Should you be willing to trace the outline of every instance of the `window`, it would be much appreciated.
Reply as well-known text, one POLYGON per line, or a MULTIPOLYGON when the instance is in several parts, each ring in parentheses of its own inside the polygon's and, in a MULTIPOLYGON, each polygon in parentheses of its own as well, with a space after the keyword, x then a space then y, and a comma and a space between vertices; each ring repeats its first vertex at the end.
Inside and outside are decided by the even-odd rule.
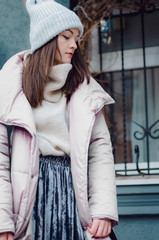
POLYGON ((159 61, 158 57, 159 51, 159 34, 155 23, 159 21, 159 13, 155 6, 147 7, 140 11, 127 14, 121 12, 120 15, 116 15, 109 21, 105 19, 102 23, 101 31, 99 31, 99 54, 94 51, 91 64, 96 71, 102 71, 99 78, 106 79, 108 84, 102 82, 102 86, 115 98, 116 104, 106 108, 112 139, 117 174, 122 175, 130 175, 149 174, 147 175, 159 174, 159 110, 158 106, 159 98, 159 61))
MULTIPOLYGON (((150 168, 156 168, 157 164, 151 164, 154 162, 159 163, 159 112, 158 108, 159 96, 158 91, 159 93, 159 67, 151 67, 146 69, 147 79, 147 89, 145 89, 144 84, 144 78, 143 69, 134 69, 125 71, 124 84, 124 93, 123 90, 122 76, 121 71, 112 72, 105 74, 104 79, 108 79, 109 83, 109 91, 111 95, 115 99, 116 103, 114 106, 110 106, 109 113, 111 122, 110 129, 112 135, 112 139, 114 150, 115 163, 136 163, 137 159, 141 163, 147 163, 145 164, 140 164, 141 168, 147 168, 146 164, 150 161, 150 168), (145 105, 146 97, 147 99, 147 104, 148 112, 146 115, 145 105), (148 123, 148 128, 146 131, 146 120, 148 123), (147 96, 145 96, 145 91, 147 92, 147 96)), ((132 165, 133 169, 137 166, 132 165)))

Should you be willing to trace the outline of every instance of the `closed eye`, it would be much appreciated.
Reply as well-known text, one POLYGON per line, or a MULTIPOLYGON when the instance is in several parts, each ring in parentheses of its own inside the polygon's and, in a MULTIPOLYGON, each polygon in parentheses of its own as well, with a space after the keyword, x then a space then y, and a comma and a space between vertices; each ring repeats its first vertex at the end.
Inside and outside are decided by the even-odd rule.
POLYGON ((68 40, 70 38, 64 35, 63 36, 64 38, 68 40))

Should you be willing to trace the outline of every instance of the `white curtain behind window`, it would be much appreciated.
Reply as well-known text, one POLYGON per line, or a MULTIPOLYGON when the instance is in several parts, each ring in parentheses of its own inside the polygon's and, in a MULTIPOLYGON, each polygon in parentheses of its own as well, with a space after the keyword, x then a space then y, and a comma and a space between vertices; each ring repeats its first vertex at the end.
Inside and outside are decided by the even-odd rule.
MULTIPOLYGON (((147 161, 147 155, 146 136, 143 140, 139 140, 135 139, 134 134, 137 131, 141 133, 136 135, 141 138, 144 134, 144 130, 140 127, 135 124, 137 123, 146 128, 145 104, 144 80, 143 71, 144 70, 136 70, 134 71, 133 72, 133 101, 132 110, 132 121, 131 130, 132 146, 134 151, 134 145, 138 145, 140 150, 140 162, 144 162, 147 161)), ((155 68, 153 69, 147 69, 147 94, 148 112, 148 116, 149 128, 157 121, 158 121, 155 125, 150 131, 153 136, 159 136, 159 68, 155 68), (157 131, 154 133, 155 129, 157 131)), ((149 141, 150 161, 152 162, 159 161, 159 137, 158 139, 154 139, 149 136, 149 141)), ((135 162, 136 160, 136 156, 134 152, 133 150, 133 161, 135 162)))

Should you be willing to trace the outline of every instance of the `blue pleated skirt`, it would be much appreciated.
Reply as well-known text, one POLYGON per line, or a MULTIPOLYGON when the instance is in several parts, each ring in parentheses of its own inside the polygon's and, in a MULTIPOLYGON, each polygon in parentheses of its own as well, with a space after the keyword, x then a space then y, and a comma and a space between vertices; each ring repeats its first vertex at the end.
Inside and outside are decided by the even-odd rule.
POLYGON ((33 215, 32 219, 33 225, 33 239, 36 240, 87 240, 85 235, 79 219, 76 203, 72 180, 70 164, 70 158, 65 156, 63 157, 45 156, 40 156, 39 178, 36 199, 33 211, 33 215))

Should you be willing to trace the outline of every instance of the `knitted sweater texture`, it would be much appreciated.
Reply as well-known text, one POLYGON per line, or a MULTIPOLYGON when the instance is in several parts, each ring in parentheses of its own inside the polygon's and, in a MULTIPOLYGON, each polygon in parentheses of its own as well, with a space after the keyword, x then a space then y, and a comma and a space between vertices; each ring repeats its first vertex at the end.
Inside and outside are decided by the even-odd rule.
POLYGON ((46 86, 44 90, 44 99, 41 106, 33 109, 35 120, 37 132, 38 142, 40 153, 44 156, 48 155, 61 156, 66 155, 70 155, 69 140, 69 135, 68 114, 68 110, 67 103, 65 95, 61 93, 61 89, 64 85, 66 81, 67 76, 72 67, 72 64, 62 64, 53 66, 52 70, 50 74, 51 80, 46 86))

